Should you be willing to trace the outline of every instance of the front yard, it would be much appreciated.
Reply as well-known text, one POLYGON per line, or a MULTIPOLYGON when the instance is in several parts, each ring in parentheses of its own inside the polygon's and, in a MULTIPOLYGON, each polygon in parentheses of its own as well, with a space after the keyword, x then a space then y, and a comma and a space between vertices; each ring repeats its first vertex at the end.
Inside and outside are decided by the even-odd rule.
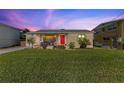
POLYGON ((81 49, 73 50, 51 50, 33 49, 27 49, 23 50, 0 55, 0 82, 48 82, 48 83, 55 82, 59 83, 62 82, 70 83, 77 82, 104 82, 124 82, 124 51, 115 50, 95 49, 85 49, 79 50, 81 49))

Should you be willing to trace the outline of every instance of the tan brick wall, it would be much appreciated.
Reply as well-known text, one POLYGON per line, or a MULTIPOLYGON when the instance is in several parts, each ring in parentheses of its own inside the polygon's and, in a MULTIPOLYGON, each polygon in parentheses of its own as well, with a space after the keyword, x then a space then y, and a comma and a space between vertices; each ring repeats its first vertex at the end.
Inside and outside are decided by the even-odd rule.
POLYGON ((86 36, 90 43, 90 45, 87 45, 87 48, 93 48, 93 32, 89 33, 91 32, 87 33, 86 32, 86 36))
POLYGON ((87 45, 87 48, 93 48, 93 33, 91 32, 87 32, 85 33, 70 33, 66 35, 66 42, 67 46, 70 42, 74 42, 75 44, 75 48, 79 48, 80 46, 78 42, 78 35, 81 34, 85 34, 87 39, 90 41, 90 45, 87 45))
POLYGON ((39 34, 35 34, 33 37, 35 38, 35 44, 33 45, 40 45, 40 35, 39 34))
MULTIPOLYGON (((80 46, 78 42, 78 36, 79 34, 85 34, 86 35, 86 37, 90 41, 90 45, 87 45, 87 48, 93 48, 93 33, 92 32, 86 32, 86 33, 77 33, 77 32, 76 33, 68 33, 68 34, 65 34, 65 44, 68 45, 70 42, 74 42, 75 43, 75 48, 79 48, 80 46)), ((42 39, 42 36, 40 36, 40 34, 35 34, 33 36, 35 38, 35 44, 34 45, 40 45, 40 37, 42 39)), ((29 44, 27 43, 27 39, 28 37, 32 36, 31 34, 28 34, 26 35, 26 46, 29 47, 29 44)), ((59 42, 60 41, 59 38, 57 40, 58 45, 60 42, 59 42)), ((59 36, 58 37, 59 37, 59 36)))
POLYGON ((66 35, 66 40, 67 46, 70 42, 74 42, 75 44, 75 48, 79 48, 78 39, 78 34, 74 33, 70 33, 66 35))

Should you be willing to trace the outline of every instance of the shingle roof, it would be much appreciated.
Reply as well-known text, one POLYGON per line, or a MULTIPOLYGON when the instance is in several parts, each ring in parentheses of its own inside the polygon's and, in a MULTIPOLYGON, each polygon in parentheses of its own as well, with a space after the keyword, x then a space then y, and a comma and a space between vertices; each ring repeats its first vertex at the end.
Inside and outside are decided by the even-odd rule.
POLYGON ((27 32, 30 33, 41 33, 48 34, 51 33, 49 34, 54 33, 66 33, 79 32, 91 32, 93 31, 85 30, 73 29, 42 29, 44 30, 39 30, 35 32, 27 32))

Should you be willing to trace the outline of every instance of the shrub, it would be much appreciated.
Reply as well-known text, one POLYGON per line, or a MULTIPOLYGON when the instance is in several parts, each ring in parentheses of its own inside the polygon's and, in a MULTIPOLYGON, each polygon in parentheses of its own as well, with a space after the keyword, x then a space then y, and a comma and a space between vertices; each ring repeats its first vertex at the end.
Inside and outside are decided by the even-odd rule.
POLYGON ((86 46, 90 44, 89 40, 86 38, 79 38, 78 43, 79 41, 80 47, 81 48, 86 48, 86 46))
POLYGON ((65 49, 65 46, 63 45, 58 45, 54 47, 57 49, 65 49))
POLYGON ((70 42, 68 45, 70 49, 74 49, 75 45, 75 43, 74 42, 70 42))
POLYGON ((45 42, 41 42, 41 45, 43 49, 46 49, 48 45, 48 43, 44 41, 45 42))

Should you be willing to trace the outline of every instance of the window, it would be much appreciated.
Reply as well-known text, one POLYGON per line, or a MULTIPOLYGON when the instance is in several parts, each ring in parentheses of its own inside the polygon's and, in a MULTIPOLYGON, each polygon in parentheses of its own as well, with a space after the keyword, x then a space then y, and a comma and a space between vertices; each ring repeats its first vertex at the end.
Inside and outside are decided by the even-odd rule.
POLYGON ((105 30, 105 28, 102 28, 103 33, 105 30))
POLYGON ((117 27, 114 23, 113 25, 110 25, 107 27, 109 31, 112 31, 117 29, 117 27))
POLYGON ((110 40, 110 38, 108 37, 103 37, 103 40, 110 40))
POLYGON ((49 46, 50 45, 54 45, 55 41, 56 43, 57 37, 56 35, 44 35, 43 38, 43 42, 47 42, 49 46))
POLYGON ((98 35, 99 34, 98 30, 96 33, 95 31, 95 35, 98 35))

